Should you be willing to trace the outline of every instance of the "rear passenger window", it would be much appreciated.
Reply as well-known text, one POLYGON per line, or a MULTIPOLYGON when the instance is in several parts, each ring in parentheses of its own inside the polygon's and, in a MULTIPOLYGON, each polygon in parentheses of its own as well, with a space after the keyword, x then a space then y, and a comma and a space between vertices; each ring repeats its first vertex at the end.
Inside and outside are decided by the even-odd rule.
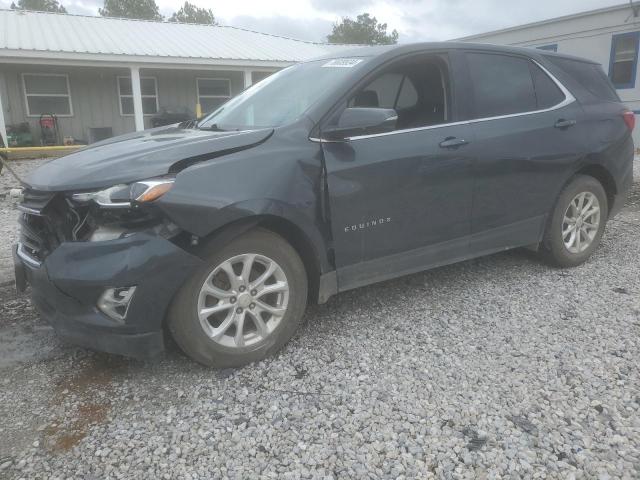
POLYGON ((544 109, 549 108, 562 102, 565 98, 565 96, 553 80, 540 68, 532 62, 529 63, 533 79, 534 87, 537 103, 537 109, 544 109))
POLYGON ((467 56, 470 72, 475 105, 475 117, 480 118, 497 116, 518 113, 536 110, 536 96, 528 60, 515 57, 495 54, 473 53, 468 53, 467 56))

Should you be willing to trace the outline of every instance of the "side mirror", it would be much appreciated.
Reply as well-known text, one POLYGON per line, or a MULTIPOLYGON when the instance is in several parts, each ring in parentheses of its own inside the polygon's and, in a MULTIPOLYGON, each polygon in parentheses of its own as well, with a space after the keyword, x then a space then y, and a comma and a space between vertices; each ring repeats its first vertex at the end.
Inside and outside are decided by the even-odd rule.
POLYGON ((323 138, 330 140, 342 140, 346 138, 361 135, 365 135, 388 132, 395 130, 397 119, 397 114, 394 109, 353 107, 345 109, 339 118, 337 125, 324 129, 322 133, 323 138))

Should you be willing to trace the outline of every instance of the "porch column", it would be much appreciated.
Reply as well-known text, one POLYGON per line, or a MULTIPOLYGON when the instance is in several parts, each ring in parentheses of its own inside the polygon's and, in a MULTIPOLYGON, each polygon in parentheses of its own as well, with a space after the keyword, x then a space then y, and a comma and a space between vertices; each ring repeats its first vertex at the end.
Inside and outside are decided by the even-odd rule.
MULTIPOLYGON (((2 101, 2 90, 4 89, 0 88, 0 137, 5 147, 8 147, 8 141, 7 137, 6 126, 4 116, 4 109, 2 101)), ((0 86, 2 85, 3 78, 0 77, 0 86)))
POLYGON ((144 118, 142 100, 140 78, 139 67, 133 65, 130 69, 131 74, 132 90, 134 111, 135 125, 136 131, 140 131, 144 130, 144 118))
POLYGON ((252 71, 247 69, 248 70, 244 70, 244 87, 245 89, 251 86, 252 84, 252 71))

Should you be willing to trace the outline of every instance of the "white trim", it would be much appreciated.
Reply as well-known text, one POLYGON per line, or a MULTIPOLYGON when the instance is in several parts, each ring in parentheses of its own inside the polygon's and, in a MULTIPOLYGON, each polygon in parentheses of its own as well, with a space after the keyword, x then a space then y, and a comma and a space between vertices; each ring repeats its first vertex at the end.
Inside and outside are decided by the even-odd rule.
POLYGON ((52 112, 57 118, 68 118, 74 116, 73 107, 71 96, 69 77, 68 74, 52 73, 27 72, 21 74, 23 95, 25 104, 26 117, 37 118, 42 114, 50 113, 48 112, 43 112, 40 114, 36 113, 31 113, 28 100, 28 97, 66 97, 69 105, 69 114, 59 114, 52 112), (59 77, 64 77, 66 80, 67 94, 39 94, 27 93, 25 80, 25 76, 32 76, 36 77, 40 76, 59 77))
POLYGON ((0 137, 4 146, 9 147, 8 143, 8 139, 6 129, 6 124, 4 116, 3 97, 3 92, 6 87, 4 74, 0 71, 0 137))
POLYGON ((244 88, 246 89, 252 86, 253 82, 252 77, 252 71, 249 69, 243 71, 244 88))
MULTIPOLYGON (((120 85, 120 79, 129 79, 131 82, 131 77, 124 75, 118 75, 116 78, 117 82, 117 86, 119 106, 119 110, 120 116, 125 117, 134 117, 135 113, 128 114, 123 112, 121 98, 133 98, 133 90, 131 95, 121 94, 120 85)), ((157 114, 159 110, 159 98, 158 91, 157 78, 152 76, 140 76, 140 80, 149 79, 155 80, 154 81, 156 95, 147 95, 141 94, 141 98, 156 98, 156 113, 144 114, 142 115, 149 117, 157 114)))
POLYGON ((283 68, 297 63, 302 60, 283 61, 231 59, 214 59, 199 57, 164 57, 137 55, 115 54, 88 54, 68 52, 36 51, 31 50, 8 49, 0 50, 3 63, 24 63, 31 64, 40 63, 49 65, 59 61, 69 61, 74 63, 93 62, 97 64, 114 64, 127 69, 133 64, 144 66, 144 68, 161 68, 198 69, 209 66, 226 67, 242 72, 247 66, 253 69, 266 68, 283 68))
POLYGON ((544 67, 534 60, 528 59, 543 70, 554 82, 560 89, 565 96, 564 100, 554 106, 544 109, 504 115, 474 119, 435 125, 397 130, 377 134, 363 135, 351 137, 347 137, 343 140, 330 140, 313 137, 309 137, 309 140, 319 143, 334 143, 342 141, 349 141, 373 138, 412 132, 442 128, 453 126, 469 125, 483 122, 524 116, 548 112, 562 108, 576 101, 575 97, 571 93, 567 88, 544 67))
POLYGON ((132 66, 130 69, 130 82, 132 90, 132 98, 134 109, 134 122, 136 131, 142 131, 145 129, 144 122, 144 116, 141 89, 140 70, 138 66, 132 66))
MULTIPOLYGON (((539 21, 524 24, 506 28, 458 38, 454 39, 454 41, 466 41, 480 39, 491 36, 545 25, 562 22, 569 20, 612 12, 631 8, 631 4, 625 3, 625 4, 586 11, 576 13, 539 21)), ((634 8, 638 6, 633 5, 634 8)))
POLYGON ((196 85, 197 103, 202 106, 200 99, 203 98, 207 99, 208 98, 213 99, 217 98, 222 99, 229 99, 232 97, 231 86, 231 81, 229 78, 215 77, 196 77, 196 85), (229 94, 228 96, 220 95, 201 95, 200 93, 199 80, 210 80, 227 81, 229 94))

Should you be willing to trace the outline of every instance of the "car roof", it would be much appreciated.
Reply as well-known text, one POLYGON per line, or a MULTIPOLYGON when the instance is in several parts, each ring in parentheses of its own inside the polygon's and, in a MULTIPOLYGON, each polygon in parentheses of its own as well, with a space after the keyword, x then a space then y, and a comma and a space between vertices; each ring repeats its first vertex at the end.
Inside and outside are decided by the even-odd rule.
POLYGON ((353 57, 386 58, 390 58, 401 55, 415 53, 430 51, 458 49, 490 51, 498 53, 504 53, 523 54, 530 57, 535 57, 540 55, 557 57, 590 63, 597 64, 597 62, 580 57, 529 47, 508 46, 485 43, 453 42, 422 42, 416 43, 393 45, 363 46, 359 46, 352 49, 341 50, 319 57, 313 60, 353 57))

